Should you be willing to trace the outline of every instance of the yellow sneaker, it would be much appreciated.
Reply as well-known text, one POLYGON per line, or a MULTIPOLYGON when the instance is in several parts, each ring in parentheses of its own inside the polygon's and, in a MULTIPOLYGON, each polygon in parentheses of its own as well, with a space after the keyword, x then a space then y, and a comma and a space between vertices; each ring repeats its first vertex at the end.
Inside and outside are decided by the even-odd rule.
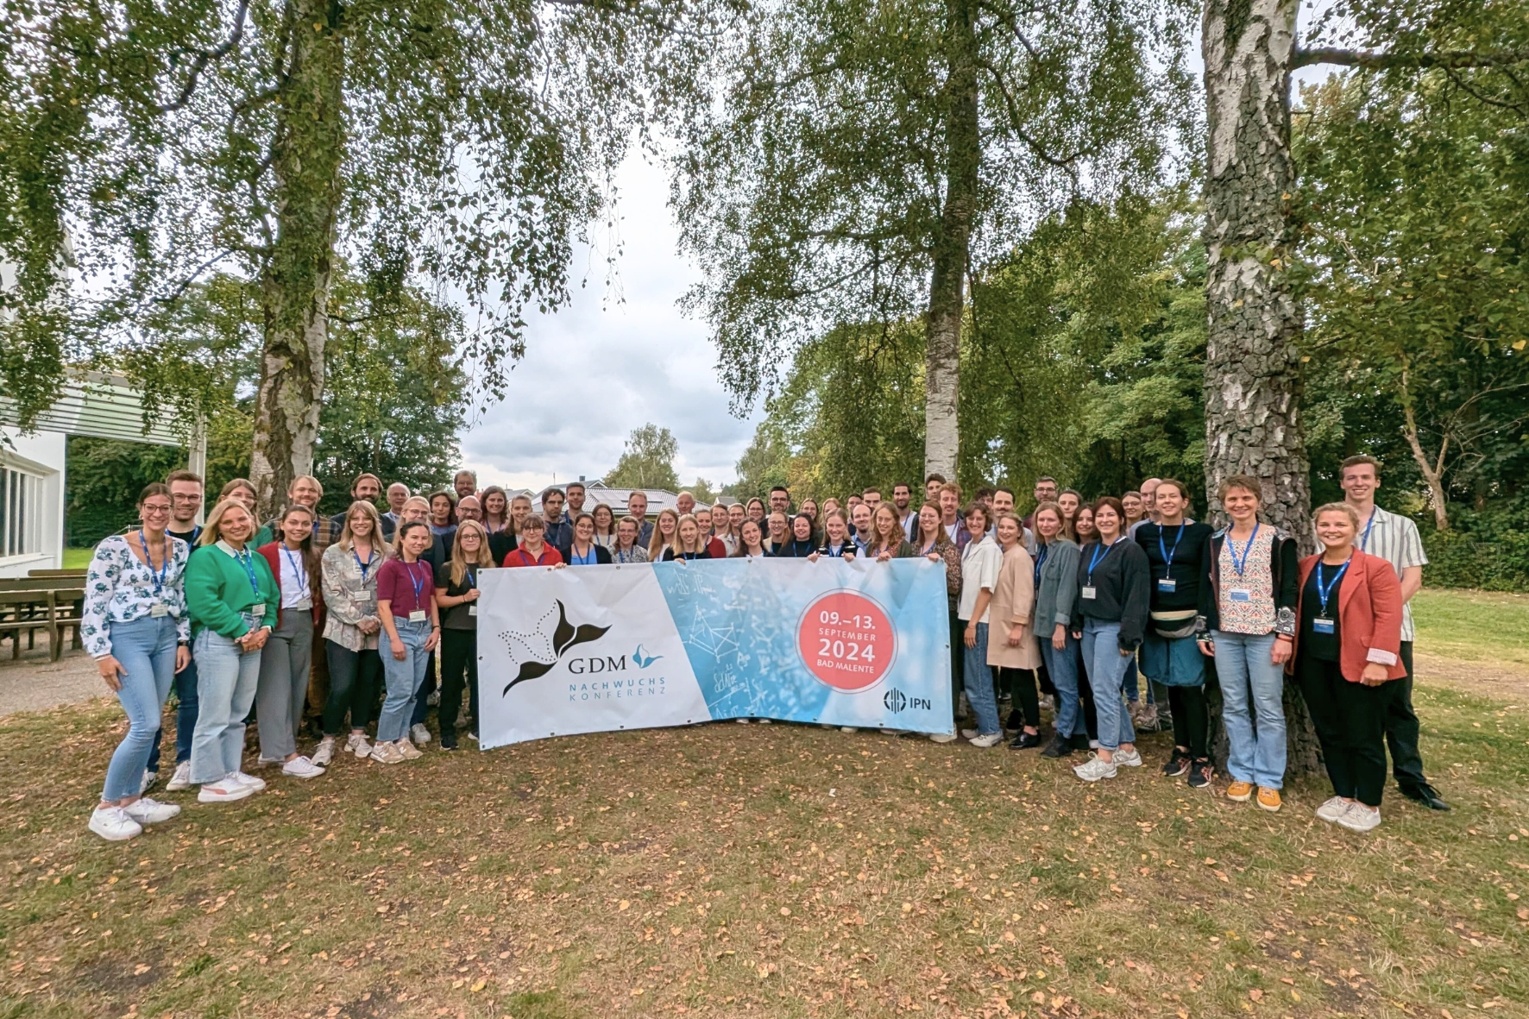
POLYGON ((1259 807, 1267 811, 1274 812, 1279 811, 1282 805, 1281 793, 1275 789, 1260 786, 1257 793, 1257 802, 1259 807))
POLYGON ((1228 786, 1226 795, 1232 802, 1246 802, 1253 796, 1253 787, 1251 783, 1240 781, 1234 781, 1228 786))

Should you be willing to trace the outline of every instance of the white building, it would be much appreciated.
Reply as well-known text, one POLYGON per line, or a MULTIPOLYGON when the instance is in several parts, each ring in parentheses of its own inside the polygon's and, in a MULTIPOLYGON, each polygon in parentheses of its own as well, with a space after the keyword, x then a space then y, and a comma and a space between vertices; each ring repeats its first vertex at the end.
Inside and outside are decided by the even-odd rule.
MULTIPOLYGON (((68 436, 75 435, 175 446, 184 444, 179 421, 162 419, 151 429, 144 431, 141 394, 119 377, 83 373, 67 383, 59 400, 40 415, 32 433, 20 432, 15 402, 0 396, 0 579, 23 578, 33 569, 62 569, 66 496, 66 449, 68 436)), ((193 434, 189 470, 205 473, 205 445, 199 434, 193 434)))

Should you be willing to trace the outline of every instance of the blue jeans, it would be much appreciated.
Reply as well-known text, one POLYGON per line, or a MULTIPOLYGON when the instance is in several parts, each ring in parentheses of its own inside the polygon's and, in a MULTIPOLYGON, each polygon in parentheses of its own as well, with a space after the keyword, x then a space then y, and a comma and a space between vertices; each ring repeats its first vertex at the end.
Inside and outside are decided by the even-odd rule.
POLYGON ((140 794, 143 777, 159 726, 160 715, 173 681, 177 642, 176 622, 170 616, 146 617, 130 622, 108 624, 111 652, 125 670, 117 696, 128 718, 130 727, 110 759, 101 801, 109 803, 140 794))
POLYGON ((1121 654, 1118 641, 1121 624, 1085 618, 1083 627, 1082 650, 1093 691, 1098 724, 1098 741, 1102 749, 1114 751, 1123 743, 1135 743, 1135 733, 1128 713, 1123 706, 1122 689, 1125 673, 1134 656, 1121 654))
POLYGON ((1272 663, 1271 652, 1277 638, 1275 634, 1251 635, 1212 631, 1215 661, 1223 699, 1223 719, 1229 741, 1228 770, 1233 779, 1276 790, 1281 789, 1287 761, 1286 723, 1282 703, 1284 681, 1283 666, 1272 663))
POLYGON ((965 687, 968 701, 976 717, 979 733, 985 735, 1001 731, 991 669, 987 663, 988 623, 977 623, 975 646, 966 646, 963 633, 965 687))
POLYGON ((377 740, 384 742, 396 741, 407 735, 415 701, 424 678, 430 653, 423 648, 431 632, 430 622, 426 621, 416 623, 395 619, 395 626, 399 637, 405 648, 405 658, 401 661, 394 658, 384 631, 379 652, 383 665, 386 694, 377 728, 377 740))
MULTIPOLYGON (((173 686, 177 699, 175 750, 175 765, 190 759, 192 738, 198 714, 198 699, 197 690, 198 676, 194 660, 184 670, 174 674, 173 686)), ((155 772, 159 770, 162 736, 162 728, 155 733, 147 765, 147 771, 155 772)))
POLYGON ((1039 640, 1043 660, 1057 694, 1057 710, 1055 718, 1055 731, 1059 736, 1066 737, 1085 731, 1080 721, 1080 708, 1078 667, 1079 645, 1067 630, 1064 649, 1058 650, 1054 648, 1049 637, 1044 637, 1039 640))
MULTIPOLYGON (((193 640, 193 654, 198 666, 199 711, 192 740, 190 780, 194 785, 215 782, 240 769, 247 718, 256 694, 261 655, 259 651, 243 652, 234 642, 210 629, 202 629, 193 640)), ((256 624, 256 618, 245 613, 245 623, 256 624)))

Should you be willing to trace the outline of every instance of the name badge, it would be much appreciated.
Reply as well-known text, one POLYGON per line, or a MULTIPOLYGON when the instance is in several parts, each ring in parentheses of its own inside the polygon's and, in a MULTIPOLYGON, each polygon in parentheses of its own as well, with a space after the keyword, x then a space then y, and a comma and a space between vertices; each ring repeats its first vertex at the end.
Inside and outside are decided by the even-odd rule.
POLYGON ((427 618, 427 612, 424 610, 416 610, 409 613, 408 620, 413 623, 424 622, 427 618))
POLYGON ((1238 588, 1232 588, 1227 591, 1229 601, 1236 603, 1243 603, 1250 602, 1251 596, 1249 590, 1238 588))
POLYGON ((476 604, 469 604, 468 609, 468 616, 477 616, 477 608, 476 604))
POLYGON ((1085 585, 1080 588, 1080 596, 1084 599, 1092 600, 1096 598, 1096 590, 1095 586, 1085 585))
POLYGON ((1176 580, 1169 577, 1158 579, 1157 586, 1159 591, 1167 593, 1173 593, 1176 589, 1176 580))
POLYGON ((265 603, 255 603, 248 611, 253 615, 259 617, 263 617, 266 612, 266 607, 265 603))
POLYGON ((153 618, 162 618, 169 614, 168 606, 162 602, 155 602, 151 607, 150 616, 153 618))
POLYGON ((294 606, 294 609, 301 610, 312 610, 312 598, 300 598, 294 606))
POLYGON ((1334 633, 1334 621, 1327 618, 1317 617, 1313 619, 1313 632, 1319 634, 1327 634, 1329 635, 1334 633))

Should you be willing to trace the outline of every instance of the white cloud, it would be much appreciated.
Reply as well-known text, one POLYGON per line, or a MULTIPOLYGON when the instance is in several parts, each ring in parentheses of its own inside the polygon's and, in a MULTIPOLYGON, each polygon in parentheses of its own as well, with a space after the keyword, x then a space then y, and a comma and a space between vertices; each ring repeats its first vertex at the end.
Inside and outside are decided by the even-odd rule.
POLYGON ((633 155, 618 173, 617 236, 606 236, 602 224, 591 228, 600 246, 621 247, 608 285, 603 249, 580 248, 575 257, 573 296, 570 305, 554 315, 529 317, 526 357, 511 371, 504 401, 471 420, 460 441, 465 464, 479 474, 480 483, 528 487, 585 476, 594 479, 614 467, 631 430, 649 422, 671 429, 678 443, 677 472, 686 484, 699 475, 714 483, 735 480, 735 463, 751 439, 761 411, 742 421, 728 413, 728 396, 716 376, 717 353, 702 322, 684 317, 676 303, 696 277, 696 270, 676 253, 677 234, 667 206, 667 183, 661 170, 633 155))

